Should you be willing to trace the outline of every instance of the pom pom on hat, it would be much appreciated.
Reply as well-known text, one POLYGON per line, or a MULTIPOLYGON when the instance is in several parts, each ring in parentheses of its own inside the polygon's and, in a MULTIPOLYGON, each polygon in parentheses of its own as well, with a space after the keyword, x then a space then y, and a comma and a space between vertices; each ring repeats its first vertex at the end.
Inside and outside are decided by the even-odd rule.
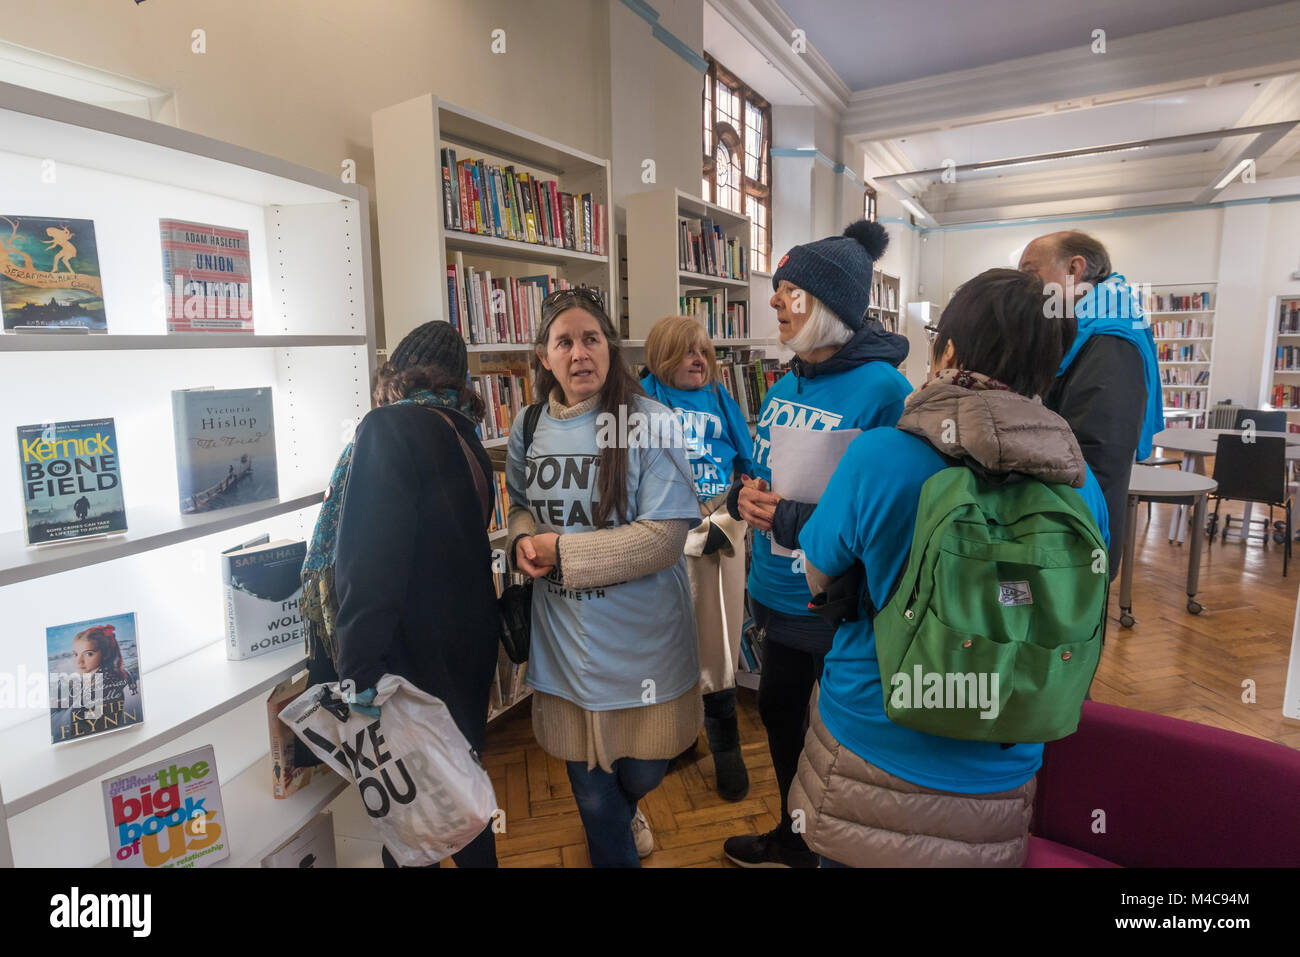
POLYGON ((862 246, 873 261, 880 258, 887 249, 890 238, 886 229, 880 223, 863 219, 851 224, 845 228, 843 235, 857 241, 862 246))

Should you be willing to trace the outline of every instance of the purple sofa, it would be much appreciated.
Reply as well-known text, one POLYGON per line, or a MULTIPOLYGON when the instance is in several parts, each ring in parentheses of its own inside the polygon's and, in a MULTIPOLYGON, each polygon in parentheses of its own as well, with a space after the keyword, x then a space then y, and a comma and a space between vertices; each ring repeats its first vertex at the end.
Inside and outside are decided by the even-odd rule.
POLYGON ((1279 744, 1178 719, 1087 700, 1075 735, 1046 744, 1025 867, 1300 867, 1300 752, 1279 744), (1105 833, 1094 833, 1095 811, 1105 811, 1105 833))

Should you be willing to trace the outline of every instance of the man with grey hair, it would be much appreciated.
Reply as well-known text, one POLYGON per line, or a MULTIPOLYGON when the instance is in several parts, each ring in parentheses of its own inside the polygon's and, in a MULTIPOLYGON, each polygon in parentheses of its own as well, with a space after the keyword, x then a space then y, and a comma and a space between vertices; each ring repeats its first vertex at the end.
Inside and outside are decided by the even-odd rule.
POLYGON ((1110 524, 1109 574, 1112 580, 1118 571, 1127 516, 1127 492, 1132 462, 1150 457, 1155 433, 1163 429, 1162 396, 1154 338, 1137 297, 1123 276, 1112 271, 1108 252, 1098 240, 1079 231, 1064 231, 1041 236, 1027 244, 1018 268, 1036 275, 1046 284, 1045 309, 1071 309, 1078 325, 1074 342, 1062 361, 1054 384, 1042 401, 1069 423, 1106 499, 1110 524))

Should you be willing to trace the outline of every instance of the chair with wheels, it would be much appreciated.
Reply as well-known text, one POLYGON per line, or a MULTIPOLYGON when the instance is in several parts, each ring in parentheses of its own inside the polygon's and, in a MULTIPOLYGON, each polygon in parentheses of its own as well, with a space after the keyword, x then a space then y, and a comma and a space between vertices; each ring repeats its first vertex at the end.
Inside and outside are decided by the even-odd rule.
MULTIPOLYGON (((1228 500, 1267 505, 1269 509, 1269 519, 1251 519, 1242 530, 1243 541, 1250 541, 1251 526, 1258 522, 1263 526, 1261 540, 1267 542, 1270 530, 1274 531, 1274 541, 1283 546, 1283 577, 1287 574, 1292 539, 1291 504, 1286 475, 1286 440, 1281 437, 1223 435, 1218 437, 1213 476, 1218 486, 1211 495, 1215 501, 1214 515, 1208 528, 1216 527, 1221 501, 1228 500), (1275 507, 1285 509, 1285 522, 1276 523, 1282 529, 1274 530, 1273 511, 1275 507)), ((1221 540, 1225 540, 1233 517, 1224 516, 1221 540)), ((1213 531, 1208 538, 1213 542, 1213 531)))

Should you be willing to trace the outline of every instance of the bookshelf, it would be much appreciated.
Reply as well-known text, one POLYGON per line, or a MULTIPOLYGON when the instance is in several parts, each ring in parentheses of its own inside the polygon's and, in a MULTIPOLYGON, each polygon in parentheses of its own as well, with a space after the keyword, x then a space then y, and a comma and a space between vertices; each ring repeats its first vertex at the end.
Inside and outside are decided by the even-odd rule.
POLYGON ((868 310, 868 317, 879 320, 886 330, 896 333, 900 331, 900 319, 903 308, 900 278, 891 274, 873 269, 871 304, 868 310))
MULTIPOLYGON (((372 115, 379 239, 381 251, 386 343, 395 344, 410 330, 429 320, 452 321, 447 270, 470 270, 483 279, 506 280, 511 304, 517 289, 509 281, 534 276, 602 289, 613 321, 619 322, 618 256, 613 227, 609 161, 427 94, 381 109, 372 115), (511 167, 512 174, 558 184, 555 191, 589 196, 606 211, 595 252, 454 229, 461 212, 458 205, 448 222, 443 173, 443 149, 454 150, 456 161, 481 160, 486 166, 511 167)), ((523 372, 532 344, 521 325, 507 329, 507 336, 489 335, 468 345, 472 378, 500 371, 523 372)), ((487 443, 503 444, 510 425, 508 415, 482 430, 487 443)), ((532 397, 514 394, 483 397, 490 404, 518 410, 532 397)), ((493 190, 502 200, 495 208, 499 217, 506 196, 493 190)))
POLYGON ((7 624, 0 645, 0 672, 46 678, 45 627, 129 611, 137 614, 144 720, 130 728, 55 747, 49 743, 49 712, 43 701, 0 709, 0 866, 86 866, 104 865, 109 851, 100 780, 204 744, 214 746, 230 838, 231 866, 252 861, 254 853, 283 840, 345 785, 328 771, 287 801, 273 798, 265 699, 273 686, 305 665, 304 649, 290 647, 240 662, 226 660, 219 551, 266 530, 274 538, 308 539, 327 477, 356 424, 370 408, 370 376, 376 356, 371 282, 369 204, 366 189, 324 173, 146 120, 0 82, 0 208, 94 221, 108 323, 106 335, 0 335, 0 454, 15 462, 19 424, 113 416, 115 420, 128 527, 126 534, 35 548, 26 546, 18 469, 0 468, 0 614, 7 624), (179 514, 170 392, 209 384, 218 388, 272 386, 280 499, 185 517, 179 514), (255 333, 168 334, 157 287, 162 284, 160 218, 217 224, 248 231, 255 333), (52 183, 41 176, 51 161, 58 174, 52 183))
POLYGON ((1144 287, 1142 306, 1150 323, 1156 346, 1165 415, 1173 420, 1172 427, 1203 427, 1208 420, 1209 411, 1217 289, 1215 280, 1189 283, 1150 284, 1144 287))
POLYGON ((1260 408, 1286 410, 1288 423, 1295 422, 1300 412, 1300 295, 1277 295, 1270 298, 1268 328, 1261 380, 1260 408))
POLYGON ((716 345, 753 344, 749 273, 751 230, 749 218, 691 195, 679 189, 662 189, 629 195, 626 200, 628 267, 629 337, 643 341, 655 323, 667 316, 692 313, 692 301, 707 297, 716 318, 710 337, 716 345), (724 276, 704 271, 708 260, 701 260, 694 245, 683 245, 682 222, 692 223, 716 224, 724 240, 738 254, 719 271, 730 273, 724 276), (732 306, 744 309, 745 323, 733 323, 729 330, 724 318, 732 306), (736 258, 743 264, 743 269, 736 268, 736 258))

